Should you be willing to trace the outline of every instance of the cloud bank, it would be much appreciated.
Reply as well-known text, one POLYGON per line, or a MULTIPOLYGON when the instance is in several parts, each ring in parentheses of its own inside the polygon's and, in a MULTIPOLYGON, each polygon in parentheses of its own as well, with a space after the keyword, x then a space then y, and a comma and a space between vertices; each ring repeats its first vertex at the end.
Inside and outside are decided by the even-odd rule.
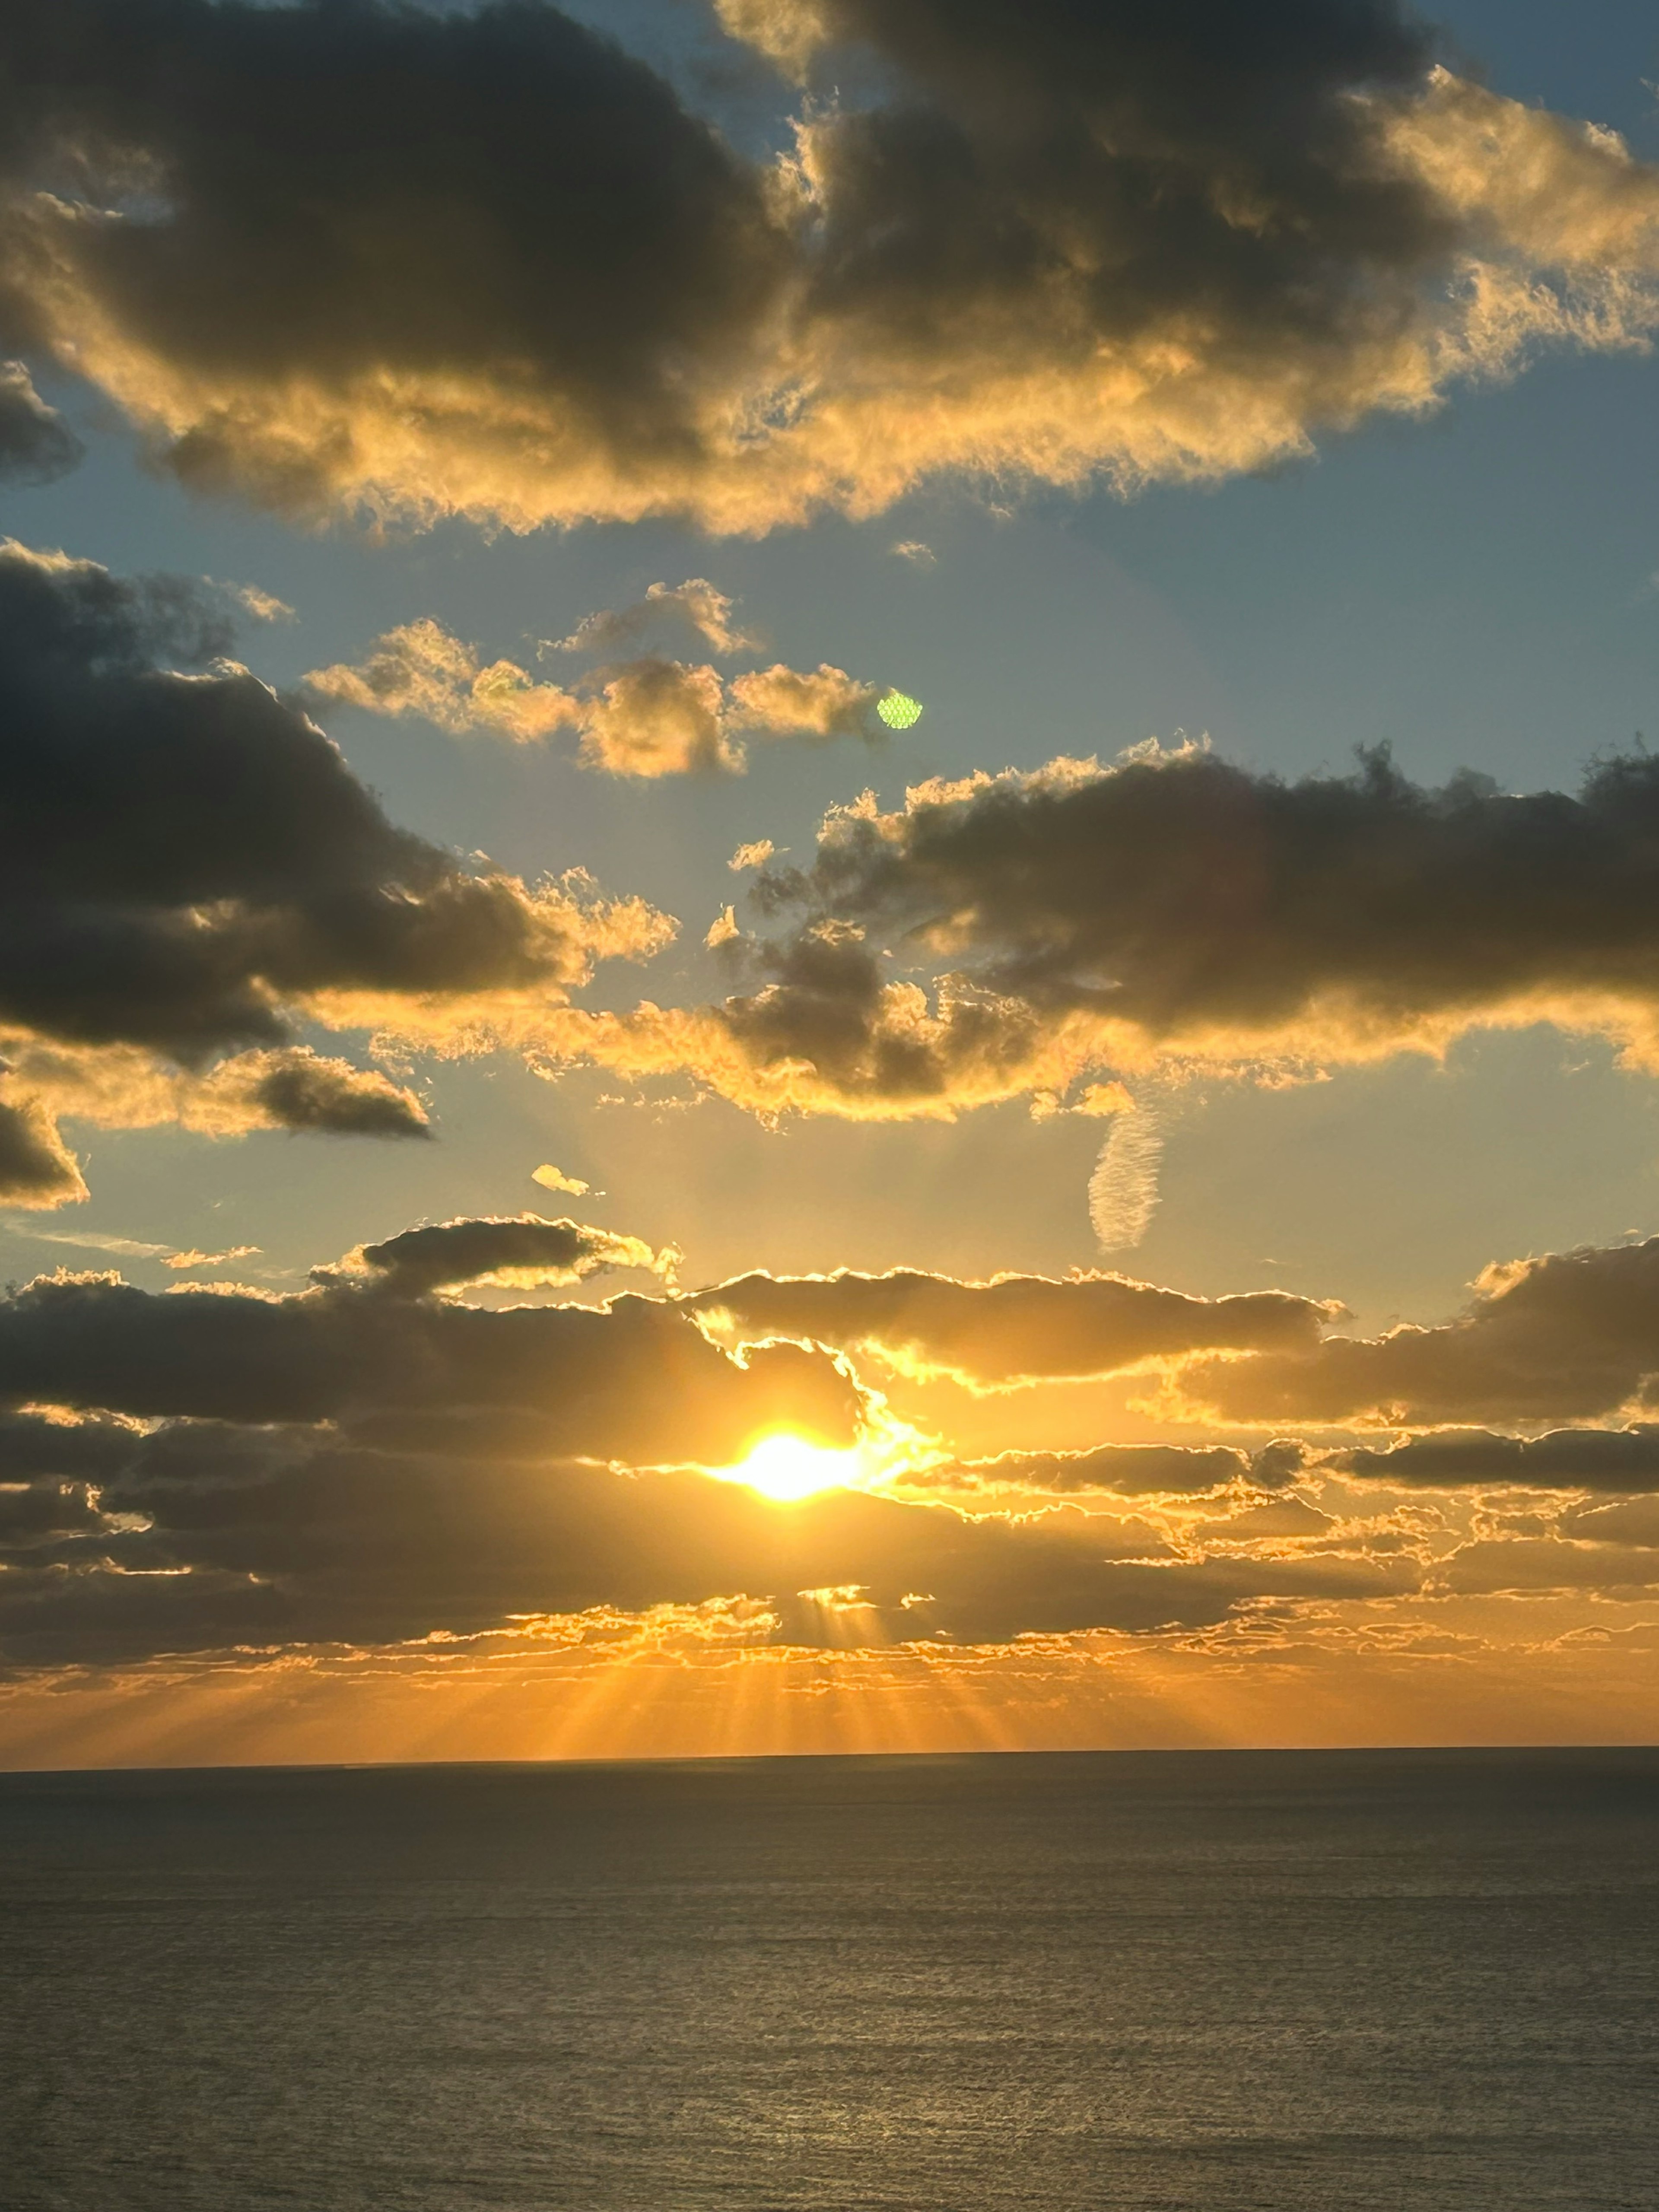
MULTIPOLYGON (((827 817, 809 866, 766 866, 750 896, 781 934, 722 933, 727 959, 756 986, 713 1006, 573 1021, 556 1033, 570 1053, 634 1072, 684 1069, 750 1109, 888 1119, 951 1113, 1029 1092, 1049 1101, 1092 1071, 1299 1068, 1441 1049, 1471 1029, 1547 1022, 1617 1039, 1632 1064, 1659 1067, 1659 762, 1643 754, 1600 762, 1578 791, 1512 794, 1469 772, 1436 790, 1413 784, 1383 753, 1364 754, 1352 774, 1282 781, 1188 747, 1141 754, 1109 767, 1079 760, 913 787, 902 808, 884 813, 871 795, 827 817)), ((1155 1130, 1135 1117, 1109 1142, 1101 1192, 1104 1232, 1127 1243, 1155 1197, 1155 1130)))
POLYGON ((44 1205, 81 1194, 76 1173, 48 1123, 58 1112, 127 1127, 173 1119, 219 1133, 259 1127, 398 1137, 426 1133, 426 1114, 412 1094, 380 1074, 322 1057, 295 1040, 301 1022, 371 1029, 399 1020, 441 1044, 566 1000, 601 957, 648 953, 666 940, 672 925, 639 902, 606 902, 580 877, 535 885, 456 857, 395 826, 308 717, 223 657, 233 635, 222 595, 180 578, 118 579, 95 563, 0 544, 0 718, 9 734, 0 759, 0 1046, 5 1062, 0 1194, 13 1203, 44 1205))
POLYGON ((1654 320, 1659 182, 1613 135, 1510 102, 1437 69, 1427 34, 1389 0, 1279 0, 1243 15, 1213 0, 1079 7, 1072 0, 722 0, 726 27, 781 62, 807 87, 787 154, 769 163, 744 158, 642 63, 538 0, 438 14, 382 0, 266 8, 234 0, 12 0, 0 48, 0 332, 93 380, 183 479, 299 512, 470 516, 515 527, 678 513, 714 531, 758 532, 827 507, 868 514, 940 471, 1067 484, 1213 478, 1285 458, 1376 412, 1422 413, 1462 380, 1510 374, 1542 343, 1607 348, 1642 342, 1654 320))

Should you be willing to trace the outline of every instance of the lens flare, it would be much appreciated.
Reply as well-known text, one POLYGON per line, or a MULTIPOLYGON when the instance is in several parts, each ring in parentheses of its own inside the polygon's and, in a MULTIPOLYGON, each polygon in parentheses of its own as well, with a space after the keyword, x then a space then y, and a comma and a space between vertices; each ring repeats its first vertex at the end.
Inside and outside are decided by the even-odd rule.
POLYGON ((836 1450, 817 1445, 796 1433, 778 1431, 759 1440, 741 1462, 721 1472, 723 1478, 745 1485, 776 1504, 793 1504, 829 1488, 850 1486, 862 1472, 857 1450, 836 1450))
POLYGON ((921 718, 924 709, 921 702, 895 689, 877 702, 876 711, 884 725, 890 729, 900 731, 908 730, 921 718))

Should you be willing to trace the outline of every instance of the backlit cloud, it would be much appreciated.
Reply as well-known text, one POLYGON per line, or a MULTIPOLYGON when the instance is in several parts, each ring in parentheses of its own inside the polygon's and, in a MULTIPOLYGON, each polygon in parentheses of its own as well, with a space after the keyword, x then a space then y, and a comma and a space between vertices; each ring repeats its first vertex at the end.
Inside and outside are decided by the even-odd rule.
MULTIPOLYGON (((1091 1070, 1304 1067, 1442 1049, 1471 1029, 1548 1022, 1617 1039, 1631 1063, 1659 1069, 1659 763, 1642 755, 1601 762, 1579 790, 1513 795, 1469 773, 1436 790, 1413 785, 1382 754, 1365 755, 1352 775, 1282 781, 1189 746, 1101 764, 1061 758, 1040 769, 921 785, 890 813, 866 797, 828 816, 809 866, 766 868, 750 896, 761 912, 790 925, 776 937, 729 932, 726 954, 758 987, 711 1006, 573 1021, 562 1033, 573 1054, 641 1072, 683 1067, 749 1107, 884 1118, 947 1114, 1025 1092, 1060 1095, 1091 1070)), ((1103 1234, 1131 1243, 1155 1196, 1156 1128, 1136 1114, 1109 1141, 1100 1194, 1103 1234)))
MULTIPOLYGON (((1402 1326, 1375 1339, 1330 1336, 1315 1350, 1265 1357, 1225 1367, 1200 1361, 1185 1377, 1184 1388, 1231 1420, 1295 1424, 1382 1419, 1398 1426, 1591 1420, 1613 1415, 1630 1402, 1652 1402, 1659 1380, 1659 1239, 1616 1247, 1581 1250, 1493 1266, 1480 1277, 1475 1298, 1461 1317, 1438 1327, 1402 1326)), ((1564 1480, 1600 1486, 1607 1470, 1638 1462, 1649 1446, 1639 1436, 1605 1440, 1558 1434, 1519 1449, 1507 1440, 1489 1437, 1430 1439, 1351 1464, 1368 1474, 1396 1465, 1403 1480, 1425 1480, 1431 1466, 1454 1480, 1540 1480, 1551 1468, 1564 1480)))
POLYGON ((744 736, 800 737, 821 740, 854 734, 872 743, 882 735, 872 711, 882 690, 827 664, 806 673, 778 665, 726 679, 709 664, 690 665, 652 653, 598 667, 570 690, 537 680, 526 669, 504 658, 486 665, 473 648, 426 617, 384 635, 362 665, 339 664, 310 672, 306 688, 319 700, 336 700, 380 714, 416 714, 453 732, 493 732, 520 743, 537 743, 567 727, 578 733, 580 764, 612 775, 647 780, 672 775, 741 773, 745 766, 744 736))
POLYGON ((231 631, 222 594, 179 578, 118 579, 91 562, 0 546, 0 711, 11 734, 1 761, 0 1030, 7 1138, 0 1172, 15 1202, 40 1205, 82 1194, 72 1162, 41 1115, 74 1114, 101 1126, 137 1127, 174 1118, 222 1135, 259 1126, 398 1137, 426 1133, 426 1113, 406 1087, 292 1042, 301 1020, 374 1029, 396 1016, 436 1042, 489 1036, 491 1021, 562 1006, 601 957, 643 955, 665 943, 672 926, 640 902, 605 902, 580 877, 535 885, 456 857, 392 824, 319 727, 223 655, 231 631))
POLYGON ((748 161, 614 44, 535 0, 496 0, 463 13, 230 0, 13 0, 4 29, 0 306, 9 337, 92 379, 183 478, 296 510, 471 515, 516 528, 676 512, 715 531, 758 532, 830 507, 868 514, 941 471, 1064 483, 1212 478, 1284 458, 1376 412, 1421 414, 1462 380, 1510 374, 1543 343, 1629 346, 1654 325, 1659 182, 1614 137, 1510 101, 1436 69, 1427 35, 1388 0, 1235 9, 1206 0, 1081 10, 1060 0, 957 8, 947 0, 723 0, 723 20, 811 87, 782 157, 748 161))

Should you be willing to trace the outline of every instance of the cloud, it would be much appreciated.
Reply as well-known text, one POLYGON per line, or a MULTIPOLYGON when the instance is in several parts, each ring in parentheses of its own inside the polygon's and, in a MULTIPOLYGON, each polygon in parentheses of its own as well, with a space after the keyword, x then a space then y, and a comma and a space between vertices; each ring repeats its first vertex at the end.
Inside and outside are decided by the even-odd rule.
POLYGON ((753 1273, 690 1295, 685 1304, 738 1334, 785 1335, 852 1350, 873 1350, 910 1371, 947 1375, 981 1387, 1121 1372, 1149 1361, 1183 1357, 1201 1350, 1312 1352, 1330 1309, 1289 1294, 1267 1291, 1210 1301, 1112 1275, 1081 1275, 1064 1279, 1009 1275, 977 1284, 911 1270, 876 1275, 842 1272, 826 1276, 787 1277, 753 1273))
POLYGON ((824 739, 850 734, 876 743, 883 732, 872 712, 883 690, 879 685, 859 682, 837 667, 823 663, 812 673, 799 672, 781 665, 733 678, 731 688, 738 726, 766 730, 775 734, 798 734, 824 739))
POLYGON ((538 684, 522 667, 503 659, 485 665, 471 647, 428 617, 384 634, 362 665, 337 664, 309 672, 305 679, 307 690, 320 700, 334 700, 388 716, 414 713, 454 733, 484 728, 522 743, 536 742, 580 720, 580 702, 557 686, 538 684))
POLYGON ((56 411, 40 398, 23 363, 0 360, 0 480, 38 484, 52 482, 73 470, 84 456, 84 447, 56 411))
POLYGON ((398 1136, 427 1134, 426 1114, 408 1089, 290 1042, 300 1020, 372 1030, 395 1021, 440 1045, 487 1040, 497 1018, 518 1024, 564 1002, 601 957, 643 956, 665 943, 673 926, 639 901, 606 902, 580 876, 532 887, 486 865, 474 867, 392 823, 321 730, 224 656, 233 630, 222 592, 179 578, 119 579, 93 562, 0 544, 0 713, 13 734, 0 760, 0 1048, 4 1048, 9 1168, 17 1203, 82 1195, 72 1163, 40 1116, 72 1113, 110 1127, 177 1119, 222 1133, 258 1127, 398 1136))
MULTIPOLYGON (((1475 1299, 1459 1318, 1437 1327, 1402 1326, 1375 1339, 1335 1337, 1292 1355, 1270 1354, 1231 1367, 1200 1361, 1182 1378, 1183 1390, 1231 1420, 1286 1423, 1384 1419, 1395 1425, 1595 1419, 1659 1395, 1659 1239, 1612 1248, 1593 1248, 1490 1267, 1477 1281, 1475 1299)), ((1508 1439, 1425 1439, 1384 1457, 1409 1480, 1413 1468, 1492 1465, 1492 1479, 1501 1480, 1508 1439)), ((1556 1435, 1520 1450, 1515 1466, 1565 1473, 1570 1464, 1605 1468, 1647 1446, 1556 1435)), ((1376 1463, 1355 1460, 1358 1471, 1372 1472, 1376 1463)))
POLYGON ((715 669, 645 656, 612 671, 583 712, 580 757, 584 765, 613 775, 652 779, 667 775, 740 773, 744 756, 727 732, 723 684, 715 669))
MULTIPOLYGON (((1620 1040, 1631 1063, 1659 1070, 1658 761, 1640 754, 1598 763, 1576 797, 1552 790, 1514 796, 1467 772, 1437 790, 1413 784, 1382 752, 1364 754, 1352 774, 1284 781, 1188 747, 1145 750, 1112 767, 1080 760, 913 787, 901 810, 882 812, 872 794, 828 816, 810 866, 768 868, 750 896, 782 933, 733 942, 757 987, 708 1007, 574 1021, 565 1030, 571 1051, 626 1070, 681 1067, 751 1109, 890 1118, 951 1113, 1026 1092, 1059 1097, 1092 1070, 1185 1072, 1370 1060, 1407 1049, 1437 1053, 1468 1030, 1547 1021, 1620 1040)), ((1147 1183, 1127 1158, 1112 1233, 1133 1218, 1147 1183)))
POLYGON ((1414 1437, 1389 1449, 1357 1448, 1329 1455, 1324 1463, 1363 1479, 1391 1485, 1441 1488, 1481 1485, 1498 1489, 1519 1486, 1631 1493, 1659 1490, 1659 1425, 1638 1425, 1618 1429, 1578 1428, 1557 1430, 1532 1438, 1503 1435, 1483 1430, 1462 1430, 1414 1437))
POLYGON ((672 587, 659 580, 648 586, 643 598, 616 611, 600 611, 584 618, 571 635, 553 643, 550 649, 569 653, 611 653, 631 642, 662 619, 675 620, 692 629, 716 654, 726 655, 752 650, 756 642, 733 623, 734 599, 706 579, 695 578, 672 587))
POLYGON ((580 1197, 588 1194, 591 1187, 586 1182, 571 1176, 551 1164, 544 1164, 532 1171, 532 1179, 543 1187, 551 1191, 580 1197))
POLYGON ((942 1463, 921 1479, 940 1489, 1058 1495, 1107 1494, 1135 1498, 1205 1496, 1237 1484, 1281 1486, 1290 1475, 1281 1459, 1224 1446, 1193 1447, 1152 1444, 1100 1446, 1090 1450, 1067 1453, 1012 1451, 988 1460, 942 1463))
MULTIPOLYGON (((882 733, 872 711, 881 690, 826 664, 809 674, 779 665, 726 680, 713 667, 649 654, 593 670, 573 691, 535 680, 525 668, 503 659, 484 665, 476 649, 425 618, 384 635, 362 665, 338 664, 311 672, 305 679, 309 693, 382 714, 416 714, 453 732, 488 730, 521 743, 540 742, 564 727, 578 732, 580 764, 609 774, 641 779, 701 773, 739 774, 746 765, 742 735, 801 736, 823 740, 851 734, 875 742, 882 733)), ((620 616, 591 618, 595 624, 623 625, 620 616)))
POLYGON ((1143 1240, 1160 1199, 1158 1178, 1164 1148, 1163 1131, 1157 1118, 1145 1105, 1137 1103, 1115 1115, 1110 1130, 1102 1146, 1088 1185, 1089 1218, 1100 1249, 1106 1253, 1133 1248, 1143 1240))
POLYGON ((74 1156, 65 1147, 54 1121, 37 1099, 13 1103, 0 1100, 0 1202, 25 1208, 48 1208, 86 1198, 88 1193, 74 1156))
POLYGON ((709 1341, 691 1315, 663 1300, 623 1296, 604 1309, 539 1306, 489 1310, 428 1296, 434 1286, 522 1268, 542 1280, 575 1278, 606 1266, 662 1266, 663 1259, 638 1241, 568 1224, 459 1223, 415 1232, 321 1272, 313 1288, 280 1297, 236 1286, 178 1285, 150 1294, 106 1274, 44 1276, 0 1301, 0 1401, 161 1419, 214 1420, 246 1425, 355 1420, 388 1412, 407 1421, 517 1411, 533 1429, 538 1455, 728 1465, 764 1430, 788 1422, 834 1444, 849 1441, 863 1403, 857 1388, 826 1352, 788 1343, 760 1343, 737 1358, 709 1341))
POLYGON ((867 515, 942 471, 1069 484, 1213 478, 1291 456, 1374 413, 1422 414, 1461 380, 1512 374, 1543 343, 1629 346, 1652 327, 1659 184, 1614 137, 1503 99, 1434 68, 1427 35, 1385 0, 1315 9, 1288 0, 1240 15, 1214 0, 1082 11, 1066 0, 723 0, 723 21, 810 84, 784 156, 749 161, 612 42, 532 0, 496 0, 465 11, 225 0, 12 0, 4 28, 0 312, 10 338, 92 379, 185 481, 291 509, 428 519, 454 512, 515 528, 677 513, 712 531, 757 532, 829 507, 867 515))
POLYGON ((390 1296, 422 1297, 435 1291, 471 1285, 526 1288, 572 1284, 602 1270, 621 1267, 665 1273, 678 1255, 657 1252, 639 1239, 565 1220, 551 1221, 526 1214, 511 1218, 461 1219, 408 1230, 382 1243, 361 1248, 326 1279, 342 1279, 353 1273, 369 1274, 390 1296))

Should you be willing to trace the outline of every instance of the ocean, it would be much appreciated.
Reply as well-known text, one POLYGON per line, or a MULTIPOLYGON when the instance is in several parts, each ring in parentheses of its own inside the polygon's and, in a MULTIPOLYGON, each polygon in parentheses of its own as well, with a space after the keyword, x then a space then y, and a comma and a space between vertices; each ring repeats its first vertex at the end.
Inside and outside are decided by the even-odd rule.
POLYGON ((1659 2201, 1659 1752, 1613 1751, 1046 1755, 39 1775, 0 1777, 0 2204, 9 2212, 1653 2212, 1659 2201))

